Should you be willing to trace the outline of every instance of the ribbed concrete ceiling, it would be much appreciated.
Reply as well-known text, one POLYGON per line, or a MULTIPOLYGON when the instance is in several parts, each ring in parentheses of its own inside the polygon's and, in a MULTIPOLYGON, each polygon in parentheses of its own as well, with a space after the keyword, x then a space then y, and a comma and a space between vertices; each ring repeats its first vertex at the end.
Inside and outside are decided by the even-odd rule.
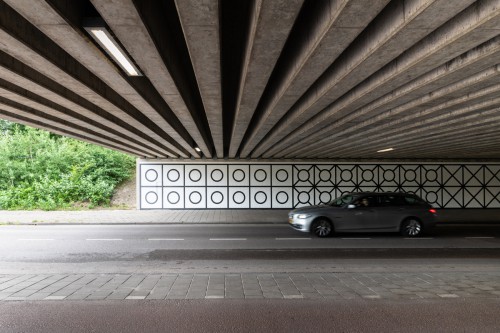
POLYGON ((409 159, 500 159, 500 0, 128 0, 0 0, 0 117, 88 141, 143 157, 194 158, 409 159), (143 76, 128 76, 84 30, 85 22, 101 20, 142 72, 143 76), (376 152, 387 147, 395 150, 383 153, 376 152))

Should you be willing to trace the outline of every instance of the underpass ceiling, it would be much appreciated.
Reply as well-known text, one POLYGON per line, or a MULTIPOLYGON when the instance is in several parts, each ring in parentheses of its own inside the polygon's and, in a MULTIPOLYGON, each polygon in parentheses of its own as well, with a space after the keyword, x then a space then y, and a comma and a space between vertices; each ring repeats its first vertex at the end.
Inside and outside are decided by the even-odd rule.
POLYGON ((241 0, 0 0, 0 118, 31 125, 142 157, 155 158, 349 159, 500 159, 500 0, 241 0), (89 35, 85 28, 89 21, 101 22, 134 62, 142 76, 128 76, 89 35), (383 154, 376 151, 393 147, 383 154))

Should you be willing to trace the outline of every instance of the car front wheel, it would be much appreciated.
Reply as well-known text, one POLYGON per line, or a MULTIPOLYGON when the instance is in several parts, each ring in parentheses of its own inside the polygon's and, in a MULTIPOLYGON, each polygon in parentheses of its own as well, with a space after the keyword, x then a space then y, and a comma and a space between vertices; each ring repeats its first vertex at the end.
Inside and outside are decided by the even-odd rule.
POLYGON ((332 223, 328 220, 324 218, 321 218, 314 221, 311 227, 311 232, 317 236, 322 238, 331 236, 333 233, 333 227, 332 223))
POLYGON ((414 218, 409 218, 402 222, 400 233, 401 231, 401 235, 408 237, 417 237, 421 235, 423 230, 422 224, 418 219, 414 218))

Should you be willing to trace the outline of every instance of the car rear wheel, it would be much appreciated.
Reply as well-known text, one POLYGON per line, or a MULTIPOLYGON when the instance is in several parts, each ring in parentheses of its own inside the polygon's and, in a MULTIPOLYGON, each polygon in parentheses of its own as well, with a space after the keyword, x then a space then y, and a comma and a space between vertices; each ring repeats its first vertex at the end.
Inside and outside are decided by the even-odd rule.
POLYGON ((328 219, 324 218, 320 218, 316 220, 312 224, 311 228, 311 232, 317 236, 322 238, 331 236, 333 233, 333 226, 331 222, 328 219))
POLYGON ((408 237, 417 237, 421 235, 423 230, 423 228, 422 224, 418 219, 414 218, 409 218, 405 220, 404 220, 401 226, 401 235, 408 237))

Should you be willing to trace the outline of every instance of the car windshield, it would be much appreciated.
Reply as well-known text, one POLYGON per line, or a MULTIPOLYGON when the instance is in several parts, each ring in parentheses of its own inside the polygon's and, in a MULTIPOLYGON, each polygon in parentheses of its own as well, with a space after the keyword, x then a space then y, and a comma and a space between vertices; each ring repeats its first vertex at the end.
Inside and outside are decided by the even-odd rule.
POLYGON ((336 207, 341 207, 347 204, 352 202, 356 197, 354 195, 350 194, 345 194, 347 195, 344 195, 339 198, 335 199, 332 201, 328 203, 328 205, 336 207))

